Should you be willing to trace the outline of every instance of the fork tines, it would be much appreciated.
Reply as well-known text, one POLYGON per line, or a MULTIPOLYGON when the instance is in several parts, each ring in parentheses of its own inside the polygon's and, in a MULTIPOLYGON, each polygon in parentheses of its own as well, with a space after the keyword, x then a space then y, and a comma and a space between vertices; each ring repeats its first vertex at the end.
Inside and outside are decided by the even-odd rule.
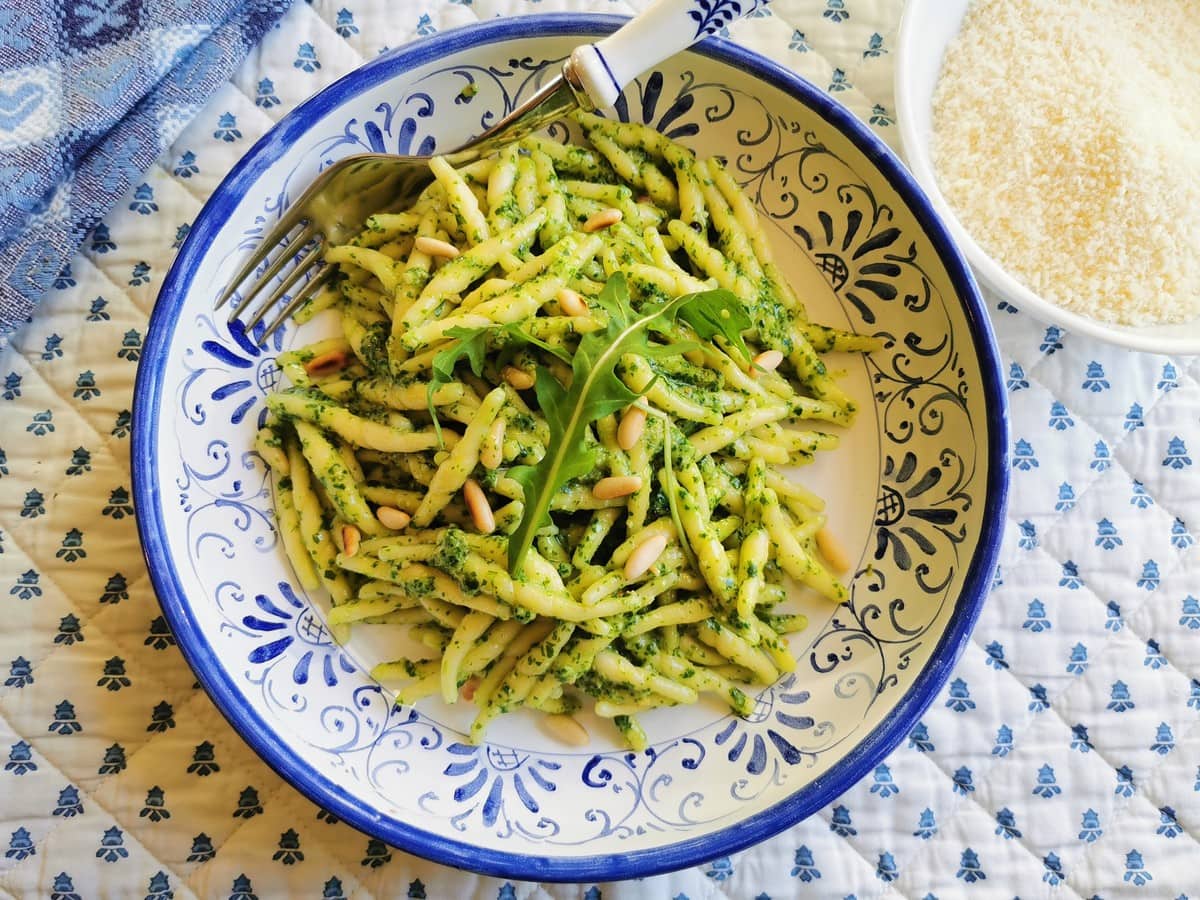
POLYGON ((324 265, 319 251, 322 240, 312 223, 306 223, 282 239, 277 238, 278 226, 243 265, 230 281, 213 308, 218 310, 233 297, 238 297, 229 314, 229 322, 239 319, 255 299, 277 278, 282 277, 282 281, 243 323, 247 335, 286 297, 287 302, 258 338, 260 344, 285 322, 305 301, 316 293, 332 276, 334 268, 324 265), (239 293, 238 288, 254 270, 265 262, 272 248, 279 247, 274 259, 255 278, 245 290, 239 293), (285 269, 292 263, 294 267, 285 273, 285 269))

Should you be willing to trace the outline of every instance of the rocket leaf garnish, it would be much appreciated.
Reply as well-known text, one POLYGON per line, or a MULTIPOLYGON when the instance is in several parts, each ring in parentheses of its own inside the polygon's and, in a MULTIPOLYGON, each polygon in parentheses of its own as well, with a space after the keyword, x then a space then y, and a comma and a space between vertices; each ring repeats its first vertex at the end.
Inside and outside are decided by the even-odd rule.
POLYGON ((449 330, 446 336, 457 340, 452 346, 435 354, 431 366, 432 374, 427 390, 427 405, 440 446, 442 442, 441 426, 432 399, 437 388, 453 381, 455 365, 465 359, 474 375, 481 377, 490 341, 504 340, 510 342, 530 344, 556 356, 570 364, 571 358, 566 352, 528 334, 521 329, 519 323, 508 324, 470 328, 455 327, 449 330))
POLYGON ((607 315, 606 328, 584 335, 572 360, 571 386, 565 389, 548 370, 539 367, 534 389, 551 435, 545 455, 535 466, 513 467, 508 473, 521 484, 524 494, 524 512, 508 543, 509 571, 516 575, 522 571, 522 564, 538 530, 548 522, 553 496, 569 481, 591 472, 596 466, 596 447, 587 443, 588 425, 622 409, 639 399, 618 377, 616 367, 627 352, 653 358, 681 354, 697 346, 690 342, 650 344, 649 333, 667 331, 678 316, 704 323, 702 337, 721 333, 736 344, 742 341, 738 323, 749 319, 734 293, 720 289, 685 295, 639 313, 633 311, 625 278, 619 273, 610 278, 596 301, 607 315))

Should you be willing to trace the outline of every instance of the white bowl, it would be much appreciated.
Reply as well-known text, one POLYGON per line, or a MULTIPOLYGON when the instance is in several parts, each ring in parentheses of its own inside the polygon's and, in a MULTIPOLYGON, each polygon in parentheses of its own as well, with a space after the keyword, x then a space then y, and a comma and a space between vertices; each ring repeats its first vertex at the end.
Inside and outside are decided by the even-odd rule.
POLYGON ((251 149, 203 208, 163 285, 153 316, 135 390, 135 495, 148 568, 180 648, 223 713, 268 763, 328 811, 393 845, 445 863, 514 878, 575 881, 629 878, 712 860, 769 836, 826 805, 870 771, 909 731, 946 681, 987 593, 1003 528, 1008 473, 1005 393, 988 319, 968 268, 907 171, 851 113, 783 68, 727 42, 710 41, 659 66, 627 91, 622 113, 724 157, 759 209, 777 258, 819 321, 883 336, 885 350, 835 360, 862 412, 837 451, 797 475, 826 496, 831 522, 856 563, 850 601, 841 607, 801 597, 812 624, 793 641, 799 670, 757 694, 754 715, 739 720, 714 703, 654 711, 643 718, 653 746, 640 753, 628 752, 602 720, 586 720, 592 746, 564 747, 523 710, 495 721, 481 747, 465 742, 470 712, 431 700, 401 707, 369 674, 373 664, 397 656, 395 626, 355 630, 344 648, 330 640, 325 593, 309 596, 294 581, 274 527, 270 481, 252 439, 280 375, 274 359, 283 348, 321 336, 319 322, 285 330, 264 349, 212 311, 216 292, 313 175, 337 158, 367 149, 450 148, 528 96, 574 46, 616 27, 615 17, 562 15, 502 18, 421 41, 367 63, 293 112, 251 149))
POLYGON ((1039 296, 1007 272, 973 240, 939 188, 929 151, 932 128, 932 100, 946 49, 956 37, 971 0, 908 0, 902 17, 896 55, 895 100, 902 152, 907 164, 958 243, 983 285, 1018 309, 1076 334, 1084 335, 1132 349, 1162 353, 1200 354, 1200 320, 1168 325, 1133 327, 1103 322, 1067 310, 1039 296))

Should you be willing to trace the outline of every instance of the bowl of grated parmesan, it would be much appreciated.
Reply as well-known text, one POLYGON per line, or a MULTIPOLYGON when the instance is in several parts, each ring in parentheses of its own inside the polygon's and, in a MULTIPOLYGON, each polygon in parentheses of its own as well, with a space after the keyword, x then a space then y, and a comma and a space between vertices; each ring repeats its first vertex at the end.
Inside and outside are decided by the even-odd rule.
POLYGON ((903 156, 984 284, 1000 302, 1072 332, 1135 349, 1165 353, 1200 353, 1200 58, 1186 50, 1200 44, 1200 0, 1165 3, 1135 0, 907 0, 897 49, 896 104, 903 156))

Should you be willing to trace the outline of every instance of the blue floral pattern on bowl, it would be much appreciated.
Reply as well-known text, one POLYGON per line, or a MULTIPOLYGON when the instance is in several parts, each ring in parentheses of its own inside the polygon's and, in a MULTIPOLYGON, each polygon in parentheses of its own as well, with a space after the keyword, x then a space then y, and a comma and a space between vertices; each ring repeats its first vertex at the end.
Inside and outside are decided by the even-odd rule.
POLYGON ((911 182, 866 131, 820 93, 746 52, 718 44, 664 64, 629 88, 616 111, 722 157, 758 207, 781 262, 821 321, 879 335, 885 350, 837 362, 863 409, 840 450, 807 474, 829 500, 831 521, 857 558, 849 602, 834 610, 812 596, 797 598, 814 623, 794 640, 799 670, 758 694, 752 715, 740 720, 715 705, 658 711, 644 719, 653 745, 639 754, 620 748, 592 722, 593 746, 580 751, 557 746, 525 712, 497 723, 484 746, 465 742, 461 712, 430 702, 401 708, 365 673, 389 653, 387 637, 356 631, 347 647, 335 645, 324 622, 327 600, 294 586, 273 524, 270 480, 251 444, 269 393, 280 381, 275 354, 320 332, 281 331, 265 348, 210 313, 214 290, 317 172, 345 155, 366 151, 438 153, 491 124, 536 90, 581 36, 611 27, 611 20, 551 17, 465 29, 376 61, 297 111, 241 163, 198 218, 163 291, 143 356, 138 388, 137 452, 154 463, 137 478, 139 516, 148 559, 172 629, 206 687, 255 748, 329 810, 390 842, 441 861, 514 876, 626 878, 710 859, 781 829, 869 771, 914 723, 960 650, 990 580, 1006 484, 1004 399, 990 336, 970 278, 911 182))

